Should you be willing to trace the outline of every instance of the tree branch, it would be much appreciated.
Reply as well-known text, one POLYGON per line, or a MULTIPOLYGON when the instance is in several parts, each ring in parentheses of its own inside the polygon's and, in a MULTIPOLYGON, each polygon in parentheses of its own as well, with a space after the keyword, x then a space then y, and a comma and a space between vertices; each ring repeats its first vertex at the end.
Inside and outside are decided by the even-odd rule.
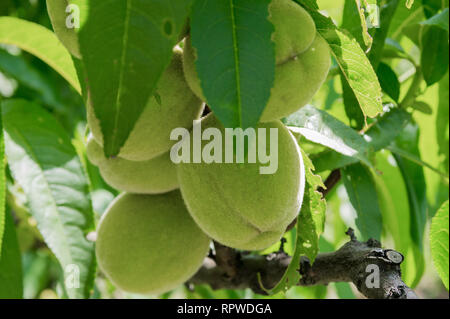
MULTIPOLYGON (((297 285, 303 286, 326 285, 333 282, 352 282, 360 292, 368 298, 379 299, 414 299, 418 296, 402 281, 400 267, 404 257, 399 253, 389 249, 382 249, 380 243, 374 239, 366 242, 359 242, 351 229, 346 233, 351 237, 350 241, 333 253, 323 253, 318 255, 312 266, 307 258, 302 258, 299 267, 299 271, 302 277, 297 285)), ((266 294, 259 284, 258 273, 260 274, 262 285, 268 289, 275 287, 285 272, 291 261, 291 257, 281 251, 265 256, 251 254, 243 252, 239 252, 221 245, 216 245, 216 253, 206 259, 203 266, 189 282, 191 284, 206 284, 215 289, 244 289, 249 288, 259 294, 266 294)))
POLYGON ((341 173, 340 169, 335 169, 337 170, 332 171, 324 183, 325 187, 326 188, 320 188, 317 190, 321 193, 324 199, 339 182, 341 179, 341 173))

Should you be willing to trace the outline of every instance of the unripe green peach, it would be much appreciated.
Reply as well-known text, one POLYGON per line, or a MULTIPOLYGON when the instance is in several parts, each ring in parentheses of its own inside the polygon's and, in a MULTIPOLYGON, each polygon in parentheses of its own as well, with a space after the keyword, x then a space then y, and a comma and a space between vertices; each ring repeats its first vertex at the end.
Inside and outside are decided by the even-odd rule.
MULTIPOLYGON (((236 156, 232 163, 216 161, 208 164, 204 160, 197 164, 192 161, 190 163, 182 162, 177 166, 180 188, 187 207, 193 218, 206 234, 215 240, 229 247, 245 250, 259 250, 267 248, 278 241, 284 234, 288 225, 293 221, 298 214, 302 203, 305 183, 304 176, 304 167, 298 144, 286 127, 279 121, 261 124, 257 127, 266 129, 266 154, 274 153, 278 158, 278 168, 274 174, 261 175, 260 167, 269 165, 260 163, 261 158, 252 163, 248 159, 241 163, 237 163, 236 156), (278 130, 278 138, 277 143, 270 140, 270 128, 278 130)), ((226 136, 223 127, 212 114, 202 120, 202 133, 211 128, 218 128, 221 133, 222 145, 226 145, 226 136)), ((202 141, 202 149, 205 150, 210 142, 202 141)), ((261 136, 257 135, 253 145, 258 145, 261 136)), ((247 151, 247 158, 250 156, 251 146, 247 151)))
POLYGON ((159 294, 172 290, 192 277, 200 267, 209 250, 210 240, 198 227, 189 215, 178 190, 164 195, 150 195, 122 194, 112 203, 103 216, 97 231, 96 251, 97 259, 100 268, 117 287, 127 292, 143 294, 159 294))
MULTIPOLYGON (((268 103, 261 117, 260 122, 268 122, 282 118, 295 112, 310 101, 326 79, 331 63, 329 48, 327 43, 316 31, 314 22, 308 13, 300 6, 291 0, 272 0, 269 8, 270 14, 269 20, 273 23, 275 30, 273 35, 276 57, 275 80, 268 103)), ((192 46, 190 36, 185 39, 184 58, 184 69, 186 79, 191 88, 202 100, 206 101, 204 96, 196 69, 196 53, 192 46)))
POLYGON ((85 21, 87 17, 88 2, 85 0, 46 0, 47 5, 47 9, 54 31, 61 42, 73 56, 80 59, 81 55, 77 33, 85 21), (78 18, 80 24, 79 28, 72 27, 71 25, 67 26, 67 19, 71 17, 70 14, 79 14, 78 18), (66 11, 69 5, 76 5, 79 10, 79 12, 66 11))
MULTIPOLYGON (((120 151, 119 156, 125 159, 135 161, 145 161, 165 153, 170 149, 174 142, 170 140, 170 133, 175 128, 191 128, 193 121, 201 116, 203 108, 203 104, 192 92, 184 79, 182 63, 182 55, 181 51, 177 49, 169 66, 163 74, 157 86, 156 94, 150 98, 148 103, 125 144, 120 151)), ((89 126, 96 141, 103 146, 103 137, 99 123, 90 104, 88 102, 87 113, 89 126)))
POLYGON ((103 179, 112 187, 118 190, 138 194, 157 194, 166 193, 179 187, 175 163, 171 161, 169 152, 168 152, 149 160, 139 162, 126 160, 119 157, 111 158, 105 158, 103 149, 95 140, 91 135, 87 144, 87 155, 89 159, 94 165, 98 166, 103 179))

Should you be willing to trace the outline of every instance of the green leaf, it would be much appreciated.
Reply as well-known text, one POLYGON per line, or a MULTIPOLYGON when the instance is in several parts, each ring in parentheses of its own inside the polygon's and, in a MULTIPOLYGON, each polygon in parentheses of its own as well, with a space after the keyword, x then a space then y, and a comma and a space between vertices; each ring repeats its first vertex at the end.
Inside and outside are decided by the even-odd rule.
POLYGON ((319 7, 317 3, 317 0, 303 0, 302 3, 302 5, 314 10, 319 10, 319 7))
POLYGON ((448 174, 445 173, 425 162, 417 155, 419 153, 411 153, 407 150, 402 149, 395 145, 396 144, 392 144, 386 149, 388 149, 394 154, 420 166, 425 167, 431 170, 437 174, 448 184, 449 182, 448 174))
POLYGON ((5 215, 5 226, 4 239, 2 245, 0 242, 0 299, 18 299, 23 298, 22 269, 21 255, 15 229, 14 221, 12 216, 8 211, 5 215))
POLYGON ((326 201, 322 198, 322 194, 318 190, 319 187, 326 188, 320 176, 314 174, 314 166, 306 154, 302 151, 303 162, 305 166, 306 182, 307 182, 302 207, 297 220, 296 233, 296 242, 295 251, 287 270, 278 284, 269 293, 274 294, 281 292, 285 292, 299 282, 300 278, 300 274, 298 270, 300 262, 302 256, 307 256, 312 265, 319 251, 319 239, 324 230, 326 209, 326 201))
POLYGON ((249 0, 245 1, 227 0, 197 0, 193 6, 191 18, 191 27, 192 45, 197 51, 196 67, 198 72, 204 94, 209 105, 225 127, 252 127, 257 124, 267 104, 274 81, 275 73, 275 57, 274 44, 271 39, 274 28, 269 19, 269 7, 270 0, 249 0))
POLYGON ((411 119, 411 115, 405 111, 399 108, 393 108, 388 112, 380 119, 369 129, 365 135, 365 139, 369 142, 371 149, 375 152, 385 148, 393 142, 400 134, 411 119))
POLYGON ((360 19, 360 23, 362 30, 362 36, 364 41, 364 45, 369 48, 371 48, 373 41, 373 39, 369 31, 368 19, 367 18, 375 18, 370 16, 371 12, 370 11, 368 11, 372 9, 368 6, 370 1, 371 0, 362 2, 358 1, 355 1, 359 14, 360 19), (368 15, 368 16, 366 19, 366 15, 368 15))
POLYGON ((389 30, 388 37, 393 39, 399 41, 404 34, 404 28, 412 24, 417 23, 423 20, 424 18, 423 8, 421 3, 416 1, 409 9, 405 6, 399 5, 392 20, 391 26, 389 30))
POLYGON ((67 50, 61 43, 53 32, 38 24, 12 17, 0 17, 0 43, 14 45, 31 54, 39 58, 50 66, 72 85, 75 90, 80 93, 81 89, 73 62, 71 57, 67 50))
POLYGON ((383 223, 383 232, 392 236, 395 244, 394 248, 405 256, 405 261, 401 264, 403 278, 409 284, 413 283, 419 274, 420 276, 421 260, 409 257, 414 255, 414 251, 410 248, 413 246, 410 231, 410 218, 408 196, 402 175, 391 153, 387 151, 383 151, 376 154, 377 172, 379 173, 373 175, 376 182, 377 192, 382 213, 383 223))
POLYGON ((355 296, 353 291, 352 288, 349 283, 345 282, 338 282, 334 284, 336 291, 336 293, 340 299, 348 300, 349 299, 355 299, 355 296))
POLYGON ((412 108, 420 112, 425 114, 430 115, 434 112, 433 111, 431 107, 428 103, 420 101, 414 101, 411 105, 412 108))
POLYGON ((397 0, 390 1, 382 5, 381 6, 379 1, 373 0, 372 4, 379 8, 379 17, 378 26, 370 31, 373 36, 373 43, 369 53, 368 54, 369 59, 374 69, 378 70, 379 65, 390 29, 393 24, 393 20, 398 9, 399 1, 397 0))
POLYGON ((54 31, 60 40, 66 47, 72 55, 81 60, 80 46, 79 43, 78 32, 84 25, 89 15, 87 11, 89 0, 46 0, 46 5, 50 20, 54 31))
MULTIPOLYGON (((411 116, 404 110, 395 107, 385 114, 368 130, 364 136, 364 138, 367 142, 367 150, 363 153, 367 154, 371 154, 389 146, 394 139, 398 136, 411 118, 411 116)), ((358 158, 346 156, 335 151, 329 150, 311 156, 317 172, 319 172, 341 168, 358 162, 358 158)))
MULTIPOLYGON (((420 96, 420 100, 428 103, 433 108, 433 116, 426 115, 416 112, 413 117, 421 129, 420 134, 420 142, 419 147, 422 160, 444 172, 448 172, 448 166, 445 167, 446 159, 439 154, 439 145, 437 141, 441 140, 444 141, 448 140, 448 126, 444 124, 449 119, 441 118, 442 126, 437 126, 438 116, 445 116, 445 111, 440 113, 439 108, 447 106, 446 112, 448 112, 448 97, 446 102, 443 101, 449 90, 448 86, 444 89, 446 81, 442 80, 439 84, 430 87, 420 96), (441 88, 447 92, 440 92, 441 88)), ((430 207, 429 208, 431 213, 436 211, 444 201, 448 199, 449 185, 442 181, 441 177, 429 171, 425 171, 427 186, 427 195, 430 207)))
POLYGON ((89 16, 78 34, 87 82, 88 94, 96 116, 100 122, 104 139, 104 150, 107 157, 117 155, 129 136, 147 103, 153 95, 158 82, 162 74, 170 62, 174 45, 178 42, 179 36, 186 21, 190 6, 192 0, 165 0, 145 1, 117 0, 105 4, 105 1, 88 1, 89 16))
POLYGON ((5 225, 5 209, 6 187, 5 164, 4 140, 3 126, 1 112, 0 113, 0 257, 2 252, 2 242, 4 233, 5 225))
POLYGON ((404 281, 409 286, 414 289, 420 282, 425 272, 425 258, 422 249, 413 243, 411 243, 410 247, 405 256, 405 260, 403 269, 405 269, 403 276, 404 281))
POLYGON ((422 46, 421 65, 424 78, 428 86, 430 86, 440 80, 447 73, 449 65, 449 33, 436 26, 432 26, 423 32, 421 42, 422 46))
POLYGON ((62 110, 61 101, 58 100, 57 93, 54 85, 49 78, 39 71, 22 56, 15 56, 0 48, 0 70, 16 80, 21 84, 28 88, 36 91, 41 96, 44 103, 58 110, 62 110))
POLYGON ((369 169, 360 164, 354 164, 343 169, 342 172, 344 184, 348 194, 351 203, 357 214, 356 225, 362 236, 364 241, 372 238, 380 241, 382 229, 382 217, 380 209, 374 179, 369 169))
POLYGON ((424 21, 420 22, 420 24, 425 25, 437 26, 446 31, 449 32, 449 8, 446 8, 441 12, 428 19, 424 21))
POLYGON ((439 153, 443 158, 444 165, 443 166, 448 176, 449 168, 449 73, 447 73, 445 77, 440 81, 439 86, 439 100, 437 113, 436 120, 436 132, 437 142, 439 149, 439 153), (447 132, 443 135, 442 132, 447 132))
MULTIPOLYGON (((320 34, 328 43, 334 56, 354 93, 365 116, 373 118, 382 112, 382 97, 381 88, 375 72, 363 50, 362 50, 357 41, 338 29, 331 19, 324 16, 317 11, 304 6, 311 15, 316 25, 317 30, 320 34)), ((296 0, 298 3, 303 4, 303 0, 296 0)))
MULTIPOLYGON (((368 141, 368 148, 367 152, 370 154, 377 152, 388 146, 392 141, 396 139, 411 118, 411 116, 405 111, 395 107, 385 114, 370 128, 364 136, 365 140, 368 141)), ((322 172, 328 170, 332 170, 344 167, 358 162, 359 160, 354 157, 349 157, 331 150, 311 155, 311 159, 312 159, 317 172, 322 172)))
MULTIPOLYGON (((24 299, 37 299, 42 291, 46 289, 50 281, 55 269, 55 262, 53 256, 45 250, 39 250, 37 251, 30 251, 23 254, 23 265, 24 299)), ((60 266, 57 263, 56 266, 60 266)))
POLYGON ((382 58, 389 59, 394 59, 394 58, 410 60, 412 59, 404 50, 402 46, 397 42, 394 40, 388 38, 383 49, 383 51, 382 58))
POLYGON ((396 74, 387 63, 380 63, 378 67, 377 73, 378 79, 379 77, 380 84, 384 92, 396 102, 398 102, 400 94, 400 83, 396 74))
POLYGON ((430 243, 432 256, 435 267, 447 290, 449 289, 449 201, 447 200, 441 207, 433 218, 430 231, 430 243))
POLYGON ((448 0, 421 0, 423 12, 424 11, 425 18, 430 18, 437 14, 440 10, 445 8, 449 6, 449 4, 448 0))
POLYGON ((319 239, 325 228, 326 210, 326 202, 318 188, 327 189, 319 175, 314 174, 315 169, 313 163, 302 149, 302 154, 305 167, 305 177, 307 183, 305 193, 306 199, 305 204, 300 213, 300 219, 301 221, 298 227, 299 236, 302 238, 301 254, 307 256, 312 263, 315 259, 319 250, 319 239), (307 227, 308 224, 313 227, 307 227))
MULTIPOLYGON (((296 248, 289 265, 279 283, 271 290, 265 289, 262 285, 260 278, 260 274, 258 272, 258 277, 260 285, 269 295, 274 295, 281 292, 286 292, 292 287, 298 283, 301 277, 299 272, 299 268, 301 257, 300 248, 302 245, 302 239, 298 234, 298 230, 295 231, 296 237, 296 248)), ((300 221, 300 214, 297 220, 297 225, 300 221)))
POLYGON ((85 298, 89 296, 93 283, 93 278, 95 270, 95 260, 94 245, 86 239, 86 235, 94 229, 93 213, 90 200, 88 183, 81 163, 68 135, 54 117, 37 105, 23 100, 9 100, 2 103, 2 111, 5 128, 5 146, 8 162, 13 176, 27 196, 30 212, 37 222, 38 228, 47 244, 59 261, 64 271, 72 271, 74 276, 79 269, 79 289, 74 281, 68 281, 76 286, 66 288, 70 298, 85 298))
POLYGON ((332 149, 339 153, 349 157, 354 157, 363 162, 370 167, 372 165, 367 157, 368 151, 368 145, 364 138, 355 131, 326 112, 315 108, 311 105, 307 105, 285 119, 283 121, 291 130, 300 134, 312 142, 317 143, 332 149))
POLYGON ((418 24, 412 24, 404 27, 403 32, 403 34, 411 40, 417 47, 421 47, 421 39, 420 37, 423 33, 426 28, 429 28, 416 23, 418 24))
POLYGON ((352 128, 356 130, 362 130, 366 124, 364 114, 361 109, 358 101, 344 74, 341 72, 340 76, 342 88, 342 96, 344 104, 345 112, 352 128))
MULTIPOLYGON (((411 237, 415 245, 421 249, 423 245, 423 239, 427 216, 427 212, 428 204, 426 194, 426 183, 423 168, 415 163, 409 161, 405 161, 401 156, 394 154, 397 163, 401 171, 407 190, 410 207, 411 229, 411 237)), ((421 158, 418 146, 419 140, 419 129, 417 125, 413 124, 409 124, 394 142, 394 145, 398 148, 414 155, 418 158, 421 158)))
POLYGON ((345 1, 342 16, 342 23, 341 28, 347 30, 357 41, 363 48, 365 45, 363 37, 363 27, 361 23, 361 19, 358 8, 357 1, 345 1))
POLYGON ((360 161, 356 158, 346 156, 333 150, 327 150, 322 152, 310 155, 310 157, 313 162, 317 172, 331 171, 333 170, 342 168, 352 164, 358 163, 360 161))

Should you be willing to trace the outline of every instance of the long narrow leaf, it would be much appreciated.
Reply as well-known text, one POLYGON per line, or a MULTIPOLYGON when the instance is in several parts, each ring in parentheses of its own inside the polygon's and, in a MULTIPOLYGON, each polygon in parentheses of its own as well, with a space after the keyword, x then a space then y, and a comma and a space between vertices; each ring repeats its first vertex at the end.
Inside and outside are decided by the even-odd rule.
POLYGON ((311 15, 315 22, 317 30, 330 46, 332 52, 355 95, 364 114, 369 117, 374 118, 383 111, 381 88, 374 70, 367 57, 356 40, 337 28, 333 21, 312 8, 303 0, 295 0, 299 3, 303 5, 311 15))
POLYGON ((71 270, 74 281, 66 281, 66 289, 70 298, 85 298, 89 296, 93 283, 93 276, 95 268, 94 245, 86 239, 86 235, 94 229, 93 211, 91 205, 88 184, 82 165, 68 135, 53 116, 45 111, 38 105, 22 100, 9 100, 2 103, 2 112, 5 128, 5 148, 10 169, 14 178, 24 191, 28 201, 30 210, 46 243, 58 259, 64 272, 71 270))
POLYGON ((12 17, 0 17, 0 43, 9 44, 14 45, 34 55, 49 65, 72 85, 77 92, 81 93, 81 88, 72 59, 68 51, 61 43, 53 32, 38 24, 12 17))
POLYGON ((22 268, 21 255, 14 224, 13 218, 9 212, 5 216, 5 227, 4 238, 1 249, 0 258, 0 299, 18 299, 23 297, 22 268))
POLYGON ((432 255, 434 264, 447 290, 449 289, 449 203, 447 200, 441 207, 433 218, 431 226, 430 235, 430 242, 432 255))
POLYGON ((375 183, 369 169, 359 164, 354 164, 343 169, 343 178, 345 187, 349 196, 350 201, 357 214, 356 224, 364 240, 367 240, 371 238, 379 240, 381 239, 382 226, 382 219, 375 183))
MULTIPOLYGON (((422 248, 424 232, 427 219, 428 204, 426 194, 426 183, 423 168, 415 163, 408 161, 406 161, 401 157, 395 154, 393 154, 401 170, 408 194, 408 198, 410 206, 411 226, 411 235, 417 247, 422 248)), ((412 154, 416 157, 420 159, 420 154, 418 146, 419 138, 419 128, 413 124, 409 124, 395 142, 395 146, 412 154)))
POLYGON ((305 170, 307 184, 305 190, 305 196, 301 210, 297 220, 297 225, 295 233, 295 250, 288 268, 278 284, 268 292, 274 294, 280 292, 284 292, 298 283, 300 279, 300 275, 298 271, 298 267, 302 255, 306 257, 313 263, 319 251, 319 239, 324 230, 325 223, 326 203, 318 189, 320 187, 325 187, 320 176, 314 174, 314 166, 302 149, 302 154, 305 170))
MULTIPOLYGON (((408 113, 401 109, 396 108, 391 110, 376 122, 364 135, 364 139, 368 142, 367 145, 368 149, 366 153, 371 154, 387 147, 395 140, 412 117, 408 113)), ((344 155, 333 150, 328 150, 310 157, 314 163, 317 172, 336 169, 344 167, 359 162, 358 158, 344 155)))
POLYGON ((310 105, 309 104, 282 121, 293 131, 301 134, 307 139, 311 141, 322 145, 334 150, 342 155, 356 158, 360 161, 364 162, 367 166, 372 166, 367 156, 369 151, 369 146, 362 136, 357 133, 357 132, 324 111, 317 109, 310 105))
POLYGON ((5 166, 4 140, 3 127, 1 112, 0 113, 0 257, 2 252, 2 242, 4 233, 5 225, 5 203, 6 189, 5 166))

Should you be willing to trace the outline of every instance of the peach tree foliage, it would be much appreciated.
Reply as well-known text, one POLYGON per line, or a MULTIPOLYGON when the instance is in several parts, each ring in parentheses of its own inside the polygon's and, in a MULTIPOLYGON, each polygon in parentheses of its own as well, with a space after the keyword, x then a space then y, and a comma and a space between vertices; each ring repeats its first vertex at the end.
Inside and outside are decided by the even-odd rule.
MULTIPOLYGON (((159 0, 137 1, 117 0, 106 6, 101 1, 87 0, 39 1, 36 10, 28 12, 23 1, 0 4, 0 44, 0 73, 17 84, 11 95, 0 89, 0 298, 33 298, 49 286, 64 298, 84 298, 101 296, 96 282, 104 276, 98 271, 93 236, 104 208, 124 186, 114 180, 128 178, 133 173, 113 174, 117 167, 126 167, 128 160, 117 157, 131 139, 149 104, 162 108, 166 106, 164 90, 171 93, 170 80, 164 80, 164 73, 173 66, 175 45, 188 38, 180 47, 191 46, 194 72, 187 80, 194 92, 188 97, 199 106, 204 100, 224 127, 255 127, 270 104, 279 72, 279 42, 273 36, 277 22, 270 17, 271 0, 159 0), (99 171, 88 159, 86 153, 86 107, 98 125, 98 135, 102 137, 95 157, 109 166, 99 171), (81 10, 78 29, 67 29, 60 26, 67 21, 66 5, 77 5, 81 10), (44 286, 30 283, 26 276, 39 267, 52 270, 40 274, 44 286), (76 264, 77 273, 67 273, 76 264)), ((285 249, 293 261, 276 287, 263 287, 268 294, 286 293, 301 279, 297 267, 301 257, 306 256, 313 262, 318 253, 337 249, 348 220, 338 214, 343 202, 352 207, 352 221, 361 239, 392 239, 395 248, 406 257, 402 269, 405 282, 414 288, 420 281, 427 263, 424 252, 430 249, 436 271, 448 289, 448 47, 448 1, 418 0, 344 1, 340 14, 328 16, 321 0, 291 0, 292 4, 303 8, 311 18, 317 34, 329 50, 332 62, 318 92, 313 91, 307 105, 284 116, 281 121, 294 135, 300 146, 306 184, 302 206, 298 213, 296 226, 287 232, 285 249), (342 182, 324 198, 318 190, 323 189, 325 178, 338 169, 342 176, 342 182), (379 18, 365 5, 378 4, 379 18)), ((156 167, 175 176, 175 169, 162 160, 156 163, 154 159, 141 167, 156 167)), ((198 288, 186 296, 211 297, 209 288, 198 288)), ((158 188, 173 189, 179 186, 166 180, 163 185, 152 185, 151 190, 158 188)), ((325 296, 322 288, 312 288, 302 295, 325 296)), ((337 290, 340 297, 349 296, 345 287, 337 290)), ((242 292, 234 291, 224 297, 242 297, 242 292)), ((254 252, 260 254, 277 250, 279 243, 264 252, 254 252)), ((126 186, 133 190, 142 188, 130 182, 126 186)), ((309 71, 319 70, 318 66, 308 64, 309 71)), ((179 121, 194 117, 193 111, 179 121)), ((186 102, 185 95, 173 97, 186 102)), ((308 83, 294 83, 300 89, 308 83)), ((181 75, 186 69, 174 67, 181 75)), ((275 103, 281 109, 283 101, 275 103)))

